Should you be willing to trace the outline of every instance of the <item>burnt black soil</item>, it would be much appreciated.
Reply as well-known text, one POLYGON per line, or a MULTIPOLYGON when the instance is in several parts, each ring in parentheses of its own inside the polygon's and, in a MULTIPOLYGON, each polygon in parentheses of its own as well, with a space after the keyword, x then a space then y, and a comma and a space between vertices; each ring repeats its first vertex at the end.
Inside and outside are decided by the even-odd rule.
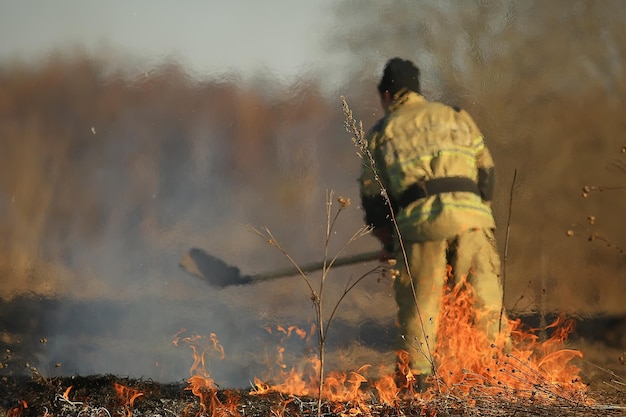
MULTIPOLYGON (((122 378, 111 375, 96 375, 46 379, 38 376, 28 377, 4 376, 0 390, 0 417, 16 417, 123 416, 196 416, 200 415, 245 416, 304 416, 316 414, 317 401, 313 399, 282 395, 277 393, 254 395, 248 391, 236 390, 218 390, 208 393, 207 408, 202 407, 198 398, 187 388, 186 382, 166 384, 156 383, 152 381, 122 378), (134 399, 133 407, 113 389, 116 383, 142 394, 134 399)), ((376 416, 424 415, 451 416, 509 416, 617 416, 626 415, 626 391, 613 390, 593 391, 590 396, 596 400, 596 405, 588 407, 569 403, 540 404, 529 401, 520 402, 492 400, 487 402, 479 400, 473 404, 451 397, 440 397, 425 404, 418 401, 404 400, 393 406, 381 404, 373 395, 371 402, 361 407, 361 413, 376 416)), ((349 416, 354 404, 324 402, 322 410, 325 416, 349 416)))

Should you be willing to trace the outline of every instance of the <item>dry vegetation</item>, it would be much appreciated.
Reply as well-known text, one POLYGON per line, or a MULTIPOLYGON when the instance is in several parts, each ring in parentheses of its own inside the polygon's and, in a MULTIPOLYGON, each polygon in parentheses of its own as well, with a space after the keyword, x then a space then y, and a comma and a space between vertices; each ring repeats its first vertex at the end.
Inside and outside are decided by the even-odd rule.
POLYGON ((327 136, 334 119, 341 129, 340 113, 331 118, 331 105, 322 99, 314 85, 296 85, 282 91, 265 93, 257 89, 238 85, 235 81, 192 81, 177 65, 165 66, 147 74, 104 74, 107 64, 83 57, 58 56, 36 69, 7 68, 0 75, 0 113, 3 119, 0 127, 3 146, 1 179, 3 216, 0 267, 4 282, 2 293, 3 297, 30 290, 40 293, 72 290, 71 271, 81 266, 81 246, 96 246, 110 234, 137 242, 128 246, 158 250, 159 240, 189 245, 194 236, 185 242, 175 242, 179 234, 200 227, 211 229, 216 221, 245 207, 242 215, 260 222, 269 202, 285 214, 305 214, 311 210, 309 203, 325 179, 322 167, 335 161, 332 141, 326 143, 329 158, 320 163, 319 137, 327 136), (191 225, 186 222, 190 217, 201 224, 191 225))
MULTIPOLYGON (((72 310, 56 317, 52 315, 78 299, 82 311, 98 310, 107 299, 137 304, 174 299, 171 315, 181 314, 162 333, 169 336, 199 313, 224 338, 239 359, 251 356, 240 338, 252 338, 250 329, 265 321, 303 323, 310 314, 306 291, 292 281, 217 295, 204 293, 176 275, 179 256, 192 246, 204 247, 247 271, 257 272, 285 265, 240 224, 268 225, 295 258, 304 263, 320 256, 324 220, 323 203, 328 188, 356 201, 357 157, 343 126, 339 94, 344 94, 367 127, 380 116, 374 85, 383 61, 394 54, 412 58, 421 65, 426 96, 466 107, 482 128, 496 160, 499 186, 494 207, 500 226, 506 224, 510 180, 517 169, 507 267, 507 307, 515 313, 564 311, 582 317, 607 316, 606 328, 595 328, 592 339, 581 340, 587 360, 600 366, 587 366, 584 377, 603 389, 625 371, 618 355, 626 348, 623 328, 626 257, 604 243, 624 249, 626 199, 622 190, 580 196, 583 186, 623 187, 624 101, 626 94, 626 15, 623 2, 553 2, 473 2, 466 8, 450 8, 447 2, 427 3, 416 9, 400 1, 386 8, 373 1, 358 8, 338 6, 340 46, 356 55, 360 69, 335 97, 325 95, 317 81, 300 80, 289 86, 265 78, 246 83, 234 76, 198 80, 173 63, 142 73, 86 55, 58 54, 34 67, 0 65, 0 299, 0 346, 40 352, 40 337, 56 342, 49 329, 72 329, 70 335, 101 341, 116 337, 116 333, 96 334, 112 320, 134 345, 121 347, 129 356, 143 354, 161 333, 138 337, 137 331, 158 329, 149 313, 134 327, 123 327, 133 308, 113 314, 103 307, 105 319, 71 327, 82 318, 72 310), (587 243, 590 232, 603 237, 587 243)), ((353 336, 355 328, 370 318, 376 331, 393 322, 393 301, 385 284, 368 283, 356 290, 339 314, 337 336, 353 336)), ((367 350, 359 345, 346 350, 354 363, 388 353, 388 345, 367 350)), ((350 232, 362 224, 359 211, 343 221, 350 232)), ((370 249, 376 244, 369 240, 354 250, 370 249)), ((503 226, 497 234, 501 246, 505 243, 503 226)), ((624 393, 620 385, 612 385, 612 392, 624 393)), ((237 382, 251 377, 242 370, 237 382)), ((48 363, 57 361, 53 348, 48 363)))

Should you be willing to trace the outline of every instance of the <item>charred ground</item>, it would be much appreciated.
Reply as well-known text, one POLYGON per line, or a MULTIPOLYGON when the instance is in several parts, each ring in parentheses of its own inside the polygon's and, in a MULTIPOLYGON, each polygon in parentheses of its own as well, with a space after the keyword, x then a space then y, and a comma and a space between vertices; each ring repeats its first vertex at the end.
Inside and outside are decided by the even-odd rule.
MULTIPOLYGON (((236 390, 219 390, 214 393, 212 404, 206 409, 201 406, 199 399, 188 390, 185 382, 166 384, 145 380, 131 379, 108 375, 96 375, 47 379, 43 378, 6 376, 2 378, 0 417, 39 417, 43 416, 72 417, 79 415, 100 416, 182 416, 215 415, 266 416, 279 415, 284 417, 315 415, 317 403, 315 399, 283 395, 279 393, 256 395, 252 391, 236 390), (122 398, 114 388, 117 383, 139 393, 130 406, 127 398, 122 398)), ((512 401, 508 399, 481 398, 477 395, 472 403, 455 397, 443 397, 425 402, 407 399, 398 401, 395 405, 382 404, 373 395, 371 402, 356 408, 354 404, 324 402, 323 416, 342 416, 360 414, 375 416, 426 415, 447 416, 503 416, 507 415, 524 416, 613 416, 624 415, 626 408, 626 392, 603 389, 589 392, 598 404, 587 406, 555 401, 551 405, 531 400, 512 401)))
MULTIPOLYGON (((248 416, 298 416, 315 415, 317 404, 315 399, 272 392, 260 395, 252 389, 231 389, 224 387, 204 391, 203 397, 195 395, 186 381, 163 383, 141 378, 132 378, 116 375, 80 375, 50 377, 56 372, 62 372, 62 363, 56 371, 54 363, 41 363, 42 358, 31 353, 42 349, 42 341, 29 341, 28 335, 41 331, 36 327, 29 327, 28 320, 40 307, 45 311, 54 308, 54 302, 37 299, 23 299, 0 305, 0 316, 13 324, 6 329, 12 332, 11 338, 5 332, 1 347, 4 354, 0 371, 0 417, 19 417, 132 416, 195 416, 199 415, 248 416), (120 386, 126 391, 120 393, 120 386)), ((483 394, 478 386, 470 400, 447 395, 425 401, 405 399, 391 405, 382 403, 376 396, 376 390, 364 383, 362 389, 371 393, 371 399, 364 404, 324 402, 324 416, 340 416, 362 414, 374 416, 424 415, 489 416, 616 416, 626 414, 626 367, 620 341, 615 343, 616 338, 623 337, 626 321, 625 317, 601 317, 593 319, 580 320, 566 346, 584 351, 584 359, 578 362, 583 381, 588 387, 588 394, 595 404, 587 406, 556 398, 549 402, 529 399, 501 398, 483 394)), ((381 353, 392 347, 386 342, 389 336, 382 331, 393 323, 379 324, 369 321, 360 329, 351 328, 348 324, 340 322, 337 330, 346 335, 356 335, 360 342, 371 346, 381 353)), ((527 315, 522 317, 528 327, 538 327, 542 321, 554 318, 527 315)), ((77 317, 85 316, 84 306, 74 306, 77 317)), ((90 335, 75 335, 78 339, 90 335)))

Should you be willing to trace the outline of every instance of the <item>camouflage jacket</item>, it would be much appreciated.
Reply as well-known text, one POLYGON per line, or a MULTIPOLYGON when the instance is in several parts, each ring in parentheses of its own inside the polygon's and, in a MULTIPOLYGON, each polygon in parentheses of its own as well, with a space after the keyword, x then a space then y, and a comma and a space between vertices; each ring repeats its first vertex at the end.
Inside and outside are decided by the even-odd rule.
POLYGON ((364 156, 363 164, 359 181, 366 222, 375 227, 390 227, 389 208, 382 197, 379 182, 384 186, 391 200, 400 232, 405 241, 439 240, 451 237, 471 228, 496 228, 489 202, 493 196, 493 160, 484 142, 482 134, 469 114, 465 111, 436 102, 427 101, 423 96, 411 91, 400 91, 387 110, 386 114, 374 127, 368 135, 367 139, 374 171, 368 157, 364 156), (445 192, 418 199, 401 208, 397 205, 406 190, 415 183, 443 177, 466 177, 476 182, 478 193, 462 191, 445 192))

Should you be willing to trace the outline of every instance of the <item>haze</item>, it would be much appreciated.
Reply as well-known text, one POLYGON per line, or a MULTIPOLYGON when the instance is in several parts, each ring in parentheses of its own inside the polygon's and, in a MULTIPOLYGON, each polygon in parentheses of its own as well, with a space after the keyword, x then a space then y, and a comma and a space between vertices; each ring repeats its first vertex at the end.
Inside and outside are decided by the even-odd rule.
MULTIPOLYGON (((363 223, 356 182, 360 161, 344 127, 339 95, 345 95, 356 117, 369 128, 382 114, 374 86, 387 58, 400 55, 414 60, 421 67, 425 96, 466 108, 481 128, 495 158, 498 183, 494 204, 500 252, 507 250, 505 303, 511 314, 566 314, 580 317, 624 314, 624 197, 616 190, 580 197, 583 185, 624 185, 623 112, 626 93, 626 2, 514 1, 451 1, 327 2, 186 2, 184 9, 165 2, 3 2, 0 23, 0 273, 1 347, 21 352, 8 371, 29 362, 52 373, 112 373, 172 380, 187 377, 191 353, 170 343, 181 329, 205 335, 215 332, 226 350, 226 362, 210 364, 216 380, 222 386, 245 386, 266 367, 264 361, 281 340, 263 328, 296 324, 308 329, 313 316, 309 296, 301 279, 284 279, 262 285, 213 290, 177 266, 190 247, 199 247, 251 275, 289 266, 285 257, 248 228, 267 226, 296 261, 303 264, 322 259, 326 226, 326 197, 329 190, 352 201, 330 243, 331 254, 363 223)), ((394 358, 390 347, 395 310, 390 281, 371 279, 358 286, 342 303, 329 343, 329 365, 348 369, 394 358)), ((339 268, 327 288, 331 297, 341 292, 345 282, 371 266, 339 268)), ((376 249, 379 244, 369 236, 348 247, 347 255, 376 249)), ((296 359, 311 348, 294 342, 291 352, 296 359)))

